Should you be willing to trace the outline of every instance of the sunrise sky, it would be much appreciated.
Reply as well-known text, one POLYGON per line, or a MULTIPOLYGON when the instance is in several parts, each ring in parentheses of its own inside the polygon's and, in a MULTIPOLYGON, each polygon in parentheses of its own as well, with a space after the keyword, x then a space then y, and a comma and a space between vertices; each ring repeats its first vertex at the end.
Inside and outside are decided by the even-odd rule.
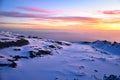
POLYGON ((19 28, 31 28, 50 29, 56 29, 71 30, 75 31, 86 30, 120 30, 120 0, 0 0, 0 27, 19 28))

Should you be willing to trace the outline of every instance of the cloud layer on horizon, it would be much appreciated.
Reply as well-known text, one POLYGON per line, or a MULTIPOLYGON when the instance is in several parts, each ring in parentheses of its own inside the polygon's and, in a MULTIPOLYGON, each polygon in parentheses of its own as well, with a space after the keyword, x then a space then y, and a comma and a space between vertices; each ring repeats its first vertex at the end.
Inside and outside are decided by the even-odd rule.
MULTIPOLYGON (((56 25, 54 26, 62 25, 60 26, 65 25, 63 26, 72 25, 70 24, 74 25, 79 24, 79 25, 83 24, 85 25, 86 23, 86 26, 90 25, 92 26, 93 24, 93 26, 97 24, 103 25, 103 23, 106 24, 118 24, 120 23, 120 19, 119 14, 120 16, 120 10, 111 10, 95 11, 99 14, 97 15, 111 16, 107 18, 104 17, 98 18, 91 16, 85 16, 84 14, 84 16, 80 14, 81 15, 73 16, 67 16, 62 13, 66 13, 65 11, 58 9, 60 10, 52 10, 40 8, 32 7, 18 7, 14 10, 16 11, 0 11, 0 17, 4 18, 4 21, 0 23, 1 24, 10 24, 10 22, 7 23, 8 22, 4 22, 7 17, 11 18, 11 19, 13 18, 22 19, 20 18, 25 19, 23 18, 33 19, 33 24, 37 24, 36 23, 40 25, 43 24, 51 26, 56 25), (118 17, 113 17, 116 16, 118 17)), ((29 25, 30 25, 31 24, 32 26, 31 22, 30 24, 27 22, 28 23, 24 23, 25 22, 24 20, 22 21, 25 26, 26 24, 29 25)), ((12 24, 18 24, 13 21, 11 21, 12 24)), ((72 13, 66 12, 70 14, 72 13)), ((71 10, 74 11, 76 10, 71 10)), ((79 12, 81 12, 80 10, 79 12)), ((95 15, 94 13, 93 15, 95 15)))

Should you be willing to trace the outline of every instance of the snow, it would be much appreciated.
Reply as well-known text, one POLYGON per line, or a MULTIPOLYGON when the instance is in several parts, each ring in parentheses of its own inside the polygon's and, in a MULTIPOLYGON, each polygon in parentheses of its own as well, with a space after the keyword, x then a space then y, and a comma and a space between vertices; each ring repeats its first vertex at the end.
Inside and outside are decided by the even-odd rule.
POLYGON ((11 42, 12 41, 17 42, 15 41, 20 40, 10 32, 0 32, 0 42, 11 42))
POLYGON ((106 41, 97 41, 90 44, 92 45, 92 46, 98 50, 101 50, 107 53, 112 53, 118 55, 120 55, 120 43, 115 42, 113 43, 106 41))
MULTIPOLYGON (((9 63, 5 60, 12 58, 11 56, 19 55, 21 56, 25 56, 29 57, 29 51, 36 51, 39 49, 46 50, 50 50, 52 53, 52 55, 42 55, 42 57, 39 57, 24 59, 23 58, 18 60, 19 61, 14 61, 17 63, 17 67, 16 68, 6 67, 8 66, 2 67, 0 67, 0 80, 102 80, 104 75, 105 74, 109 75, 112 74, 116 75, 120 75, 120 56, 115 54, 112 52, 108 54, 105 54, 100 51, 104 49, 102 49, 96 46, 94 46, 95 48, 93 48, 92 44, 84 44, 72 43, 64 41, 60 41, 62 42, 62 44, 58 44, 57 41, 48 39, 27 38, 24 38, 29 41, 30 44, 28 45, 23 46, 19 47, 12 47, 1 49, 0 50, 0 56, 4 56, 4 58, 0 58, 0 63, 9 63), (53 45, 61 47, 61 48, 56 47, 54 48, 50 48, 49 45, 53 45), (20 51, 16 51, 13 49, 20 49, 20 51), (100 50, 96 50, 97 47, 100 50), (71 45, 66 45, 66 44, 70 44, 71 45)), ((99 44, 100 46, 104 44, 99 44)))

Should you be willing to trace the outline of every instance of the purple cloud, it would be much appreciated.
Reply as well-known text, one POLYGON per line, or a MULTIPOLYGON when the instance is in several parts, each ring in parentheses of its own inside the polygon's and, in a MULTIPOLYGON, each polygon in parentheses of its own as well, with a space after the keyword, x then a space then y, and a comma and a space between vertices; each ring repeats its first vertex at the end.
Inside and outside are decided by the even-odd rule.
POLYGON ((46 15, 42 15, 30 14, 18 12, 12 12, 4 11, 0 11, 0 16, 5 17, 12 17, 25 18, 40 18, 44 16, 48 16, 46 15))

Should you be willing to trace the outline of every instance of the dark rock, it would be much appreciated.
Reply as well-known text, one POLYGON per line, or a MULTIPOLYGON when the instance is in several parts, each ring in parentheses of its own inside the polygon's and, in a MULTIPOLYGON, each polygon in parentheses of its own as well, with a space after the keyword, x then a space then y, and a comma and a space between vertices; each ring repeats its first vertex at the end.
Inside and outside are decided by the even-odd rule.
POLYGON ((83 44, 90 44, 92 42, 83 41, 79 43, 83 44))
POLYGON ((10 59, 6 59, 10 62, 14 62, 15 60, 10 59))
POLYGON ((5 67, 6 66, 10 67, 15 68, 17 67, 17 63, 15 63, 15 61, 11 59, 8 59, 8 63, 0 63, 0 67, 5 67))
POLYGON ((9 59, 7 60, 12 63, 7 65, 10 67, 15 68, 17 67, 17 63, 15 63, 15 60, 9 59))
POLYGON ((65 45, 70 46, 72 44, 66 43, 64 43, 65 45))
POLYGON ((53 45, 49 45, 50 48, 57 48, 53 45))
POLYGON ((46 55, 51 54, 51 51, 47 50, 40 50, 37 52, 43 55, 46 55))
POLYGON ((94 72, 98 72, 98 70, 94 70, 94 72))
POLYGON ((10 64, 4 64, 6 63, 2 64, 0 62, 0 67, 8 66, 10 64))
POLYGON ((62 49, 62 47, 58 45, 49 45, 50 48, 62 49))
POLYGON ((74 80, 78 80, 80 79, 74 78, 74 80))
POLYGON ((21 46, 28 45, 29 44, 28 40, 23 39, 19 39, 21 40, 17 40, 15 43, 15 41, 7 42, 0 42, 0 48, 4 48, 16 46, 21 46))
POLYGON ((79 66, 79 70, 80 69, 86 68, 83 66, 79 66))
POLYGON ((20 51, 22 49, 19 49, 15 48, 14 51, 20 51))
POLYGON ((15 68, 17 67, 17 64, 15 62, 11 62, 13 63, 9 65, 10 67, 15 68))
POLYGON ((4 58, 5 57, 0 55, 0 58, 4 58))
POLYGON ((56 41, 57 44, 61 45, 65 45, 70 46, 72 44, 66 43, 68 42, 56 41))
POLYGON ((25 38, 25 36, 21 35, 17 35, 17 38, 25 38))
POLYGON ((56 80, 58 80, 57 76, 55 79, 56 80))
POLYGON ((31 36, 28 36, 28 38, 31 38, 31 36))
POLYGON ((41 57, 41 55, 51 55, 51 51, 47 50, 38 50, 37 52, 33 51, 29 51, 29 57, 32 58, 37 57, 41 57))
POLYGON ((29 57, 33 58, 36 57, 36 52, 32 51, 29 51, 29 55, 30 53, 29 57))
POLYGON ((43 39, 38 37, 38 36, 28 36, 28 38, 32 38, 41 39, 43 39))
POLYGON ((108 76, 104 75, 103 80, 120 80, 120 75, 119 77, 115 75, 110 75, 108 76))
POLYGON ((25 56, 21 56, 17 55, 12 58, 16 61, 17 61, 17 60, 22 58, 27 59, 29 58, 25 56))
POLYGON ((58 41, 56 41, 57 44, 62 45, 62 42, 58 41))
POLYGON ((8 38, 1 38, 1 40, 11 40, 8 38))
POLYGON ((29 44, 28 40, 22 39, 18 40, 17 40, 15 45, 13 46, 19 46, 28 45, 29 44))

